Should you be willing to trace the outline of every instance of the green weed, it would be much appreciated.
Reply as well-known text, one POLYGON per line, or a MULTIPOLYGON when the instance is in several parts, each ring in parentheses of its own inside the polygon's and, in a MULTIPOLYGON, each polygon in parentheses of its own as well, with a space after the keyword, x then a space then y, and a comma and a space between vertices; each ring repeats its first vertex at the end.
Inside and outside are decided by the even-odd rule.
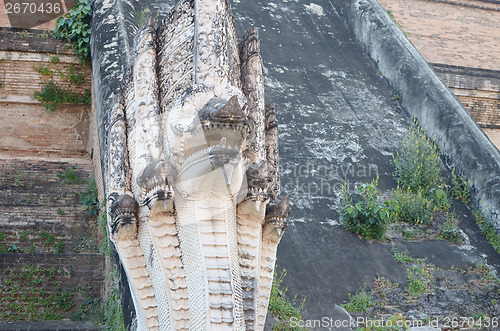
POLYGON ((399 206, 397 216, 399 220, 413 224, 427 224, 431 222, 433 218, 434 208, 432 201, 428 199, 420 192, 414 193, 410 191, 406 191, 398 187, 393 193, 394 197, 393 198, 394 203, 399 206))
POLYGON ((440 226, 440 238, 456 244, 460 244, 463 243, 463 240, 460 229, 457 225, 457 219, 454 213, 449 213, 448 218, 446 222, 440 226))
POLYGON ((419 260, 418 264, 411 267, 407 269, 408 284, 407 291, 411 296, 415 297, 425 293, 431 280, 431 274, 429 268, 422 262, 424 261, 419 260))
POLYGON ((455 173, 455 169, 452 169, 451 175, 452 185, 452 196, 456 199, 461 201, 467 205, 470 201, 470 189, 469 191, 470 182, 466 179, 464 177, 458 176, 455 173))
POLYGON ((296 297, 291 300, 287 298, 286 294, 287 290, 281 288, 282 283, 287 274, 284 268, 283 271, 279 277, 275 269, 274 275, 269 302, 268 310, 272 315, 280 320, 277 324, 273 326, 273 330, 303 330, 300 328, 293 328, 286 323, 292 318, 302 321, 301 310, 305 301, 305 299, 298 308, 296 302, 296 297))
POLYGON ((5 280, 2 289, 3 293, 0 297, 0 304, 4 302, 8 303, 9 310, 1 312, 3 321, 11 321, 28 320, 32 321, 55 320, 60 320, 74 305, 72 292, 60 291, 60 286, 56 280, 61 273, 62 269, 48 268, 28 264, 26 265, 18 266, 11 270, 9 275, 5 280), (55 283, 52 293, 47 293, 41 285, 53 283, 55 283))
POLYGON ((85 190, 80 193, 80 200, 81 204, 85 206, 85 213, 90 216, 97 217, 100 210, 99 205, 98 194, 98 190, 95 181, 94 177, 89 177, 85 186, 85 190))
POLYGON ((478 208, 474 212, 476 223, 479 226, 480 232, 493 246, 496 250, 496 251, 500 253, 500 238, 494 227, 492 219, 490 217, 486 217, 478 208))
POLYGON ((363 183, 352 193, 348 191, 347 185, 344 185, 340 216, 345 228, 368 239, 382 239, 390 222, 392 213, 392 207, 389 201, 379 202, 378 197, 381 193, 377 190, 378 178, 369 184, 363 183))
POLYGON ((33 69, 39 73, 43 76, 53 77, 53 73, 51 69, 43 64, 39 66, 38 67, 34 65, 33 64, 33 69))
POLYGON ((72 82, 71 83, 79 85, 84 83, 85 81, 85 77, 83 73, 77 73, 72 65, 69 65, 67 69, 66 77, 68 81, 72 82))
POLYGON ((404 141, 403 146, 393 158, 395 166, 395 177, 400 187, 406 190, 414 192, 421 192, 425 197, 432 188, 436 188, 443 187, 443 180, 440 175, 441 163, 439 149, 434 141, 428 138, 423 130, 415 120, 409 128, 409 132, 404 141))
POLYGON ((394 260, 399 263, 403 264, 408 263, 413 263, 413 259, 412 257, 408 255, 408 250, 406 250, 401 253, 398 252, 397 248, 393 245, 391 249, 391 251, 393 254, 394 260))
POLYGON ((57 176, 64 184, 83 184, 85 181, 81 179, 75 170, 76 169, 74 166, 70 168, 68 168, 63 172, 65 173, 58 173, 57 176))
POLYGON ((60 60, 59 56, 57 55, 52 56, 50 57, 50 61, 54 64, 57 64, 60 60))
POLYGON ((393 100, 396 101, 400 101, 401 98, 398 90, 393 90, 391 94, 393 100))
POLYGON ((44 39, 48 39, 50 37, 50 33, 48 31, 44 30, 45 31, 39 34, 37 34, 37 37, 44 39))
POLYGON ((44 231, 39 231, 39 236, 40 240, 44 247, 49 248, 47 247, 51 247, 54 249, 54 253, 58 254, 63 253, 65 244, 63 240, 61 239, 57 239, 55 236, 44 231))
POLYGON ((53 34, 58 38, 68 40, 71 44, 76 56, 80 63, 85 64, 90 62, 90 44, 91 28, 92 6, 93 0, 76 0, 70 11, 66 14, 58 18, 56 22, 56 27, 53 34))
POLYGON ((437 209, 445 211, 449 209, 451 206, 451 204, 444 189, 440 188, 431 188, 429 192, 428 197, 432 202, 433 206, 437 209))
POLYGON ((368 295, 365 290, 361 290, 363 291, 358 292, 354 295, 349 294, 350 301, 347 303, 341 306, 349 312, 353 312, 360 313, 365 312, 368 308, 373 306, 372 298, 372 294, 368 295))
POLYGON ((51 80, 43 86, 42 91, 35 91, 34 96, 37 100, 43 104, 45 109, 49 111, 55 111, 60 104, 90 104, 91 100, 91 95, 90 90, 86 89, 82 95, 78 93, 69 89, 58 86, 54 81, 55 80, 51 80))

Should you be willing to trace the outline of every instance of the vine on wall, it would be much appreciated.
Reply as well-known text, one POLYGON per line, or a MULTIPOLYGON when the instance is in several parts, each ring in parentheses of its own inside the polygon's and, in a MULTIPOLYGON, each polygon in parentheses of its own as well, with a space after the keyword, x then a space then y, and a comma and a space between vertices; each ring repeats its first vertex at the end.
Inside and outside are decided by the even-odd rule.
POLYGON ((69 12, 57 19, 54 35, 58 38, 68 40, 71 44, 77 58, 81 64, 86 64, 90 63, 90 46, 91 26, 92 10, 93 0, 76 0, 75 3, 69 12))
POLYGON ((66 84, 61 85, 54 80, 54 75, 59 76, 60 79, 69 83, 74 86, 85 84, 85 75, 81 72, 77 71, 74 66, 70 65, 63 70, 59 68, 53 69, 59 62, 58 55, 51 57, 51 63, 43 64, 37 67, 33 66, 34 70, 39 72, 43 81, 42 90, 34 92, 34 97, 43 104, 46 110, 51 111, 55 111, 60 104, 91 104, 91 93, 89 89, 85 89, 82 93, 65 86, 66 84))

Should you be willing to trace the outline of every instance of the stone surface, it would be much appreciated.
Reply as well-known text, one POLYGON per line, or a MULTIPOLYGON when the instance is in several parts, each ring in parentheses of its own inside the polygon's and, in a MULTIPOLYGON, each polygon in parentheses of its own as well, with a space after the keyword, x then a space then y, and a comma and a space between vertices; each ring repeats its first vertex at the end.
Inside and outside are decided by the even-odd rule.
POLYGON ((23 54, 29 56, 30 52, 44 54, 49 53, 63 55, 68 55, 75 59, 71 49, 64 40, 50 38, 41 31, 34 30, 32 31, 25 31, 18 29, 4 28, 0 26, 0 49, 3 51, 8 51, 27 52, 28 54, 23 54))

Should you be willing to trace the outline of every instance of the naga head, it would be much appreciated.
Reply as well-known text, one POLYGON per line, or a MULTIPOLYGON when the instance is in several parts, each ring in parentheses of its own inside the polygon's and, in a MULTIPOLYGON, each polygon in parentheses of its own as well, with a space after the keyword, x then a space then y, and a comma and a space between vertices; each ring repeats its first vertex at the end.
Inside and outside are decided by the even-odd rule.
POLYGON ((266 208, 264 227, 270 229, 275 235, 279 239, 286 228, 287 227, 287 223, 286 219, 290 213, 290 209, 288 197, 287 195, 280 200, 274 200, 269 203, 266 208))
POLYGON ((110 230, 110 234, 112 238, 123 237, 129 235, 134 236, 137 229, 137 219, 138 205, 135 199, 127 193, 120 195, 114 191, 108 198, 108 209, 110 214, 108 220, 108 226, 110 230))
POLYGON ((166 173, 167 169, 166 163, 162 160, 152 160, 142 171, 136 179, 137 185, 141 188, 144 193, 145 198, 143 203, 150 205, 151 201, 158 200, 163 200, 169 198, 171 195, 171 191, 168 185, 167 177, 166 173))
POLYGON ((170 165, 175 171, 176 177, 168 180, 173 182, 174 189, 180 192, 183 197, 194 196, 200 196, 202 187, 209 190, 211 194, 224 194, 237 195, 243 187, 246 165, 244 154, 248 149, 253 127, 246 113, 248 107, 246 99, 242 92, 235 88, 229 87, 221 96, 216 96, 213 90, 203 86, 199 85, 188 89, 174 104, 168 116, 168 122, 165 127, 167 149, 171 154, 170 165))

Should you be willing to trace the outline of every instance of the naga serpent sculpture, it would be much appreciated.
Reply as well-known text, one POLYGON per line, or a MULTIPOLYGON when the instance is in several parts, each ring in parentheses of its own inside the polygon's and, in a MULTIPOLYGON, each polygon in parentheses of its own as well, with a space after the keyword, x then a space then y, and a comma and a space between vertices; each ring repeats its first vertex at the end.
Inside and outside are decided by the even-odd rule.
POLYGON ((265 323, 275 264, 277 246, 284 231, 289 210, 287 198, 279 199, 280 183, 278 169, 278 137, 274 104, 264 104, 264 75, 257 30, 250 29, 238 44, 234 19, 226 0, 183 0, 177 4, 156 30, 151 19, 142 25, 137 36, 133 65, 123 80, 123 86, 113 106, 107 137, 106 178, 108 230, 127 275, 137 316, 137 329, 145 330, 262 330, 265 323))

